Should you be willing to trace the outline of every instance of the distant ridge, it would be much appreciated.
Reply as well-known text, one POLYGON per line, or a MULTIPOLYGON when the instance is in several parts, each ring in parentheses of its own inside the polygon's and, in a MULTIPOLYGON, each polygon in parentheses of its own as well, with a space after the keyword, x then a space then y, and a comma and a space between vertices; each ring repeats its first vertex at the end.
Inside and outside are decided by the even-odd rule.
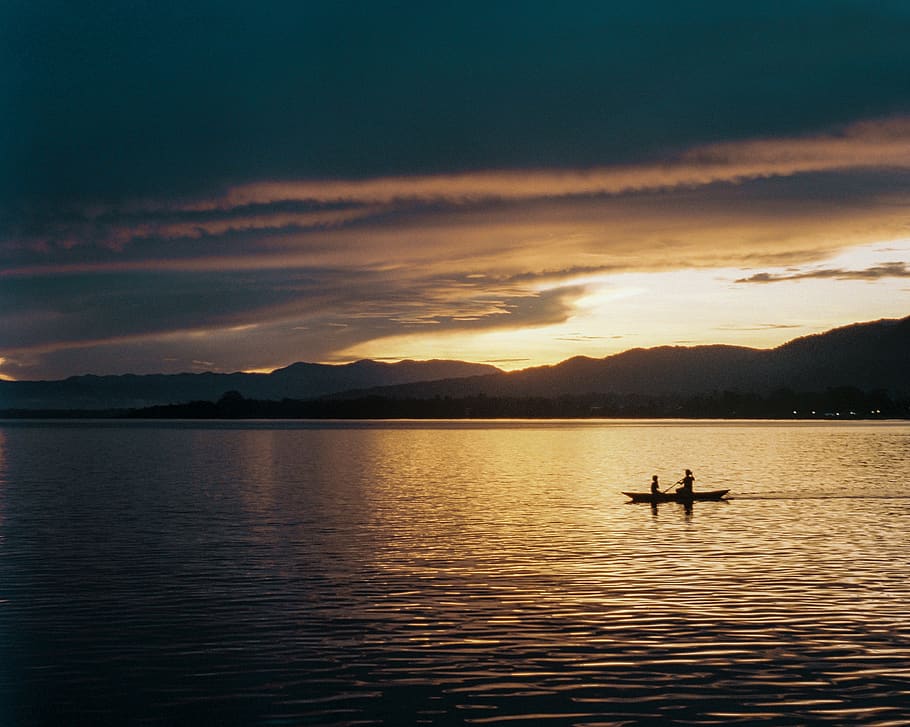
POLYGON ((123 375, 106 376, 84 375, 57 381, 0 381, 0 409, 76 409, 97 410, 119 408, 135 408, 200 400, 216 401, 227 391, 236 391, 246 398, 278 400, 286 398, 307 399, 338 393, 351 389, 401 384, 424 380, 447 379, 499 372, 498 368, 488 365, 442 360, 389 363, 362 360, 351 364, 339 365, 296 363, 266 374, 230 373, 123 375))
POLYGON ((0 382, 0 409, 35 410, 94 410, 144 407, 199 401, 217 401, 225 392, 236 391, 245 399, 272 400, 354 399, 369 396, 397 400, 477 397, 550 398, 596 394, 686 397, 727 391, 765 395, 780 389, 807 392, 847 386, 906 398, 910 393, 910 321, 910 317, 854 324, 795 339, 772 350, 723 345, 663 346, 648 349, 638 348, 603 358, 574 357, 555 365, 505 372, 492 366, 455 361, 405 361, 390 364, 366 360, 344 365, 296 363, 268 374, 216 373, 164 375, 79 376, 60 381, 0 382))
MULTIPOLYGON (((550 397, 595 394, 688 396, 725 390, 763 394, 784 388, 799 391, 821 391, 834 387, 854 387, 865 390, 884 390, 896 395, 908 395, 910 389, 910 317, 855 324, 796 339, 774 349, 758 349, 725 345, 665 346, 647 349, 638 348, 599 359, 578 356, 554 365, 445 381, 424 382, 373 390, 369 393, 394 398, 424 398, 444 396, 550 397)), ((361 391, 345 393, 348 397, 363 395, 361 391)))

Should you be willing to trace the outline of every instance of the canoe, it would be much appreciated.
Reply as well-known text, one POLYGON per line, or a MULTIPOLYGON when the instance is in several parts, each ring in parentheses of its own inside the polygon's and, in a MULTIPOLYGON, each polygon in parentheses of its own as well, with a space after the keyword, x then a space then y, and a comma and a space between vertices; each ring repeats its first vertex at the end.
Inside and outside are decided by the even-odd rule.
POLYGON ((649 492, 629 492, 623 491, 622 494, 630 498, 632 502, 641 503, 658 503, 671 502, 684 503, 696 501, 715 501, 722 500, 729 491, 727 488, 722 490, 704 491, 696 491, 688 495, 675 492, 662 493, 657 495, 653 495, 649 492))

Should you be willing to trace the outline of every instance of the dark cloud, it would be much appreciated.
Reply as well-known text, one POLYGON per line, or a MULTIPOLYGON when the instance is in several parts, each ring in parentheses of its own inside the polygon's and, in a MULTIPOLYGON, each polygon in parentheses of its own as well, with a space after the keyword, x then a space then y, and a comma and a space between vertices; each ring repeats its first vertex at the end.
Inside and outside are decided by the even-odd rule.
MULTIPOLYGON (((910 63, 910 10, 904 1, 795 0, 786 4, 653 0, 640 3, 279 1, 266 3, 8 0, 0 6, 0 337, 0 362, 10 375, 185 369, 210 361, 216 369, 252 368, 300 360, 328 360, 360 342, 422 330, 477 330, 565 321, 585 279, 614 272, 742 264, 803 264, 852 243, 885 238, 906 226, 904 208, 910 195, 910 63)), ((863 271, 817 271, 811 277, 904 277, 896 264, 863 271)), ((787 277, 758 274, 740 282, 769 282, 787 277)))
MULTIPOLYGON (((289 276, 267 276, 244 273, 141 273, 81 274, 47 278, 21 277, 4 280, 0 293, 0 349, 16 349, 113 339, 241 325, 256 318, 257 313, 271 310, 308 293, 315 302, 319 299, 309 291, 316 286, 304 273, 296 272, 289 276)), ((323 271, 321 287, 330 275, 323 271)))
POLYGON ((24 276, 8 278, 0 291, 0 350, 6 354, 5 374, 35 379, 47 370, 105 373, 179 371, 191 369, 192 360, 216 361, 210 368, 228 371, 284 365, 300 359, 330 361, 336 351, 382 337, 430 329, 434 332, 471 331, 557 323, 566 319, 570 301, 582 292, 570 285, 536 294, 504 282, 499 286, 465 276, 442 275, 409 277, 406 283, 375 271, 351 269, 277 270, 248 272, 76 274, 46 278, 24 276), (98 361, 107 361, 100 371, 98 361))
POLYGON ((605 340, 619 340, 624 337, 620 335, 604 336, 600 336, 580 334, 574 334, 574 335, 558 337, 557 340, 572 342, 583 342, 605 340))
POLYGON ((737 283, 770 283, 799 280, 815 279, 856 280, 876 281, 885 278, 899 278, 910 277, 910 264, 903 262, 892 262, 857 270, 847 270, 836 268, 830 268, 802 271, 796 271, 778 274, 774 273, 761 272, 748 277, 736 280, 737 283))
MULTIPOLYGON (((752 263, 767 265, 809 263, 860 209, 871 220, 863 235, 893 217, 891 231, 904 224, 903 209, 869 194, 808 198, 776 190, 774 180, 609 194, 587 194, 591 179, 581 172, 570 178, 526 175, 530 191, 514 197, 510 179, 501 184, 503 200, 461 198, 463 184, 447 178, 409 182, 386 198, 371 187, 362 195, 288 196, 281 189, 271 202, 236 201, 229 195, 199 204, 157 200, 38 216, 28 236, 8 227, 0 233, 0 353, 7 376, 54 377, 73 371, 103 373, 189 370, 194 360, 212 361, 219 370, 278 366, 301 358, 328 361, 363 342, 420 332, 480 331, 562 323, 570 317, 573 300, 583 297, 585 282, 621 272, 752 263), (428 190, 453 187, 457 193, 450 198, 428 190), (581 193, 563 196, 564 185, 581 193)), ((587 334, 580 338, 562 337, 565 343, 589 344, 596 338, 587 334)), ((890 171, 888 195, 904 193, 890 171)), ((782 176, 779 184, 790 190, 793 180, 782 176)))
POLYGON ((801 329, 803 325, 792 324, 770 323, 763 323, 765 324, 753 325, 727 326, 718 326, 715 330, 724 331, 757 331, 780 330, 801 329))
MULTIPOLYGON (((624 229, 634 219, 637 249, 659 242, 644 226, 650 218, 658 230, 672 219, 674 227, 704 226, 719 230, 738 219, 740 224, 789 225, 792 232, 816 221, 863 215, 874 220, 865 226, 871 235, 879 227, 884 240, 904 224, 904 212, 910 193, 910 123, 903 121, 901 135, 885 139, 890 168, 871 170, 863 167, 870 153, 882 154, 880 133, 842 145, 826 137, 785 140, 764 144, 765 161, 744 163, 727 147, 731 158, 706 169, 685 159, 672 163, 597 169, 379 179, 343 182, 267 183, 237 187, 211 199, 147 199, 140 203, 34 210, 18 220, 0 218, 0 274, 77 270, 100 266, 120 269, 243 266, 253 269, 286 266, 291 252, 300 266, 303 256, 346 258, 345 266, 363 263, 357 258, 379 238, 384 251, 406 257, 416 235, 424 246, 443 229, 462 230, 460 245, 467 246, 469 230, 485 228, 489 247, 503 248, 503 231, 535 219, 541 228, 608 224, 612 246, 631 234, 624 229), (792 147, 816 149, 795 163, 792 147), (825 172, 792 173, 794 164, 798 169, 833 168, 825 172), (389 247, 389 239, 397 236, 400 242, 389 247)), ((627 262, 585 264, 571 257, 550 276, 566 278, 625 269, 627 262)), ((512 274, 514 282, 538 278, 539 268, 512 274)), ((768 257, 767 244, 754 247, 755 255, 768 257)), ((679 228, 677 240, 690 234, 679 228)))
POLYGON ((3 85, 13 116, 7 116, 2 144, 7 195, 104 198, 193 190, 249 180, 448 172, 463 169, 587 166, 635 160, 714 140, 797 133, 865 117, 909 111, 906 89, 910 81, 910 15, 900 2, 678 3, 667 0, 632 4, 527 2, 401 3, 318 2, 71 3, 61 2, 5 2, 0 24, 4 28, 3 85))

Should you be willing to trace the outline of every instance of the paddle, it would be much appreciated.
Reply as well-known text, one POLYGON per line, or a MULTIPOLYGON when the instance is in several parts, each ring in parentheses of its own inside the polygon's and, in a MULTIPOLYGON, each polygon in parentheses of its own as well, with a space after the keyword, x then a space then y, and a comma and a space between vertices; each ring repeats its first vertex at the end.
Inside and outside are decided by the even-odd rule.
POLYGON ((661 494, 666 494, 671 488, 676 486, 682 484, 683 480, 682 479, 672 484, 667 487, 661 494))

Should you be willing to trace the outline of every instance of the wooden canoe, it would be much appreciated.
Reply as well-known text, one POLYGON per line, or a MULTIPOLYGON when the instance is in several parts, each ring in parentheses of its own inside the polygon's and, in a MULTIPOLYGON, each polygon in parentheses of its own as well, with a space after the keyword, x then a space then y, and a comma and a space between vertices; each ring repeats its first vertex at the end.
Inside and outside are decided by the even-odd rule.
POLYGON ((657 495, 653 495, 649 492, 631 492, 623 491, 622 494, 630 498, 632 502, 641 503, 657 503, 672 502, 683 503, 697 501, 715 501, 722 500, 729 491, 727 488, 722 490, 702 491, 696 491, 690 494, 684 494, 676 492, 661 493, 657 495))

